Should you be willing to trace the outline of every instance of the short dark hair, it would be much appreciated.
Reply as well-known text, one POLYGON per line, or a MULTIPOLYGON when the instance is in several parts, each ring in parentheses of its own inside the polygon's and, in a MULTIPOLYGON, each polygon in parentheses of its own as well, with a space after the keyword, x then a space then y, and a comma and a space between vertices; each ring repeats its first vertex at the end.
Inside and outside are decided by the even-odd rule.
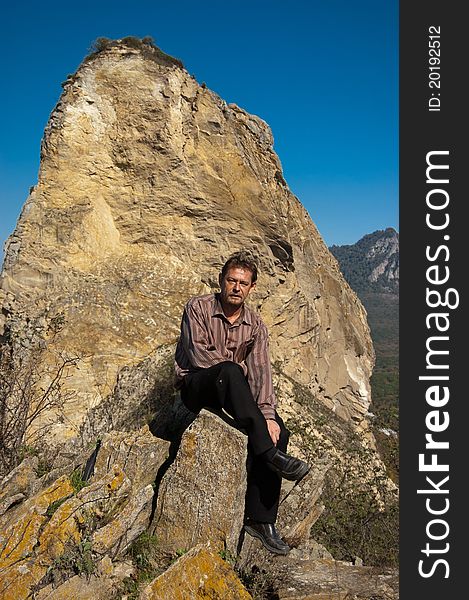
POLYGON ((257 278, 258 271, 256 262, 252 255, 248 252, 242 250, 230 256, 224 265, 221 272, 221 278, 223 279, 229 269, 234 268, 242 268, 251 271, 252 275, 252 283, 256 282, 257 278))

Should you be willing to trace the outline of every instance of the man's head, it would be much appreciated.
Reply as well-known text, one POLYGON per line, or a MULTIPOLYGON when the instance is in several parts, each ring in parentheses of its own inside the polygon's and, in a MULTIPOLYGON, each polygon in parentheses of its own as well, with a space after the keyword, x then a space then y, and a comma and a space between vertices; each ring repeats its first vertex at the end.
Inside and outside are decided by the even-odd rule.
POLYGON ((255 288, 257 277, 257 266, 251 255, 246 252, 242 251, 231 255, 223 267, 219 277, 219 281, 221 290, 221 298, 223 305, 235 309, 241 307, 251 290, 255 288))

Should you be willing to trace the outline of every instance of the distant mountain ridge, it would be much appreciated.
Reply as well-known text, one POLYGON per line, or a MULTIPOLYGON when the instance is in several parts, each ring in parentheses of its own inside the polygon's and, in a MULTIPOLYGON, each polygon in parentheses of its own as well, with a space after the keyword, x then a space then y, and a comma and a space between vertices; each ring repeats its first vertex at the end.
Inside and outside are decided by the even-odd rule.
POLYGON ((352 288, 358 293, 369 292, 381 292, 398 294, 399 290, 399 234, 394 228, 388 228, 384 230, 379 230, 365 236, 353 245, 346 245, 340 246, 334 245, 329 248, 338 261, 342 272, 352 288))
POLYGON ((399 470, 399 444, 398 440, 399 424, 399 253, 399 234, 392 227, 363 236, 356 244, 339 246, 335 245, 329 248, 338 261, 341 270, 346 280, 359 297, 367 311, 367 317, 376 354, 376 362, 371 380, 372 398, 371 410, 375 417, 372 422, 372 428, 381 455, 388 468, 388 473, 397 483, 399 470))

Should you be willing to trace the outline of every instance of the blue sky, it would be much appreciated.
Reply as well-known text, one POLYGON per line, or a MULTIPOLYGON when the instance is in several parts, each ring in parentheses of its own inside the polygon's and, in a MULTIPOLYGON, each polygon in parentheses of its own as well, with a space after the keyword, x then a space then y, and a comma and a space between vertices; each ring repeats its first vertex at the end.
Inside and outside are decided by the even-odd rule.
POLYGON ((189 72, 229 102, 233 102, 268 121, 287 182, 309 212, 327 244, 352 244, 369 232, 398 225, 398 0, 289 0, 240 0, 233 2, 180 0, 176 2, 101 0, 71 3, 48 0, 3 4, 0 28, 3 50, 0 57, 3 89, 0 99, 1 130, 0 157, 0 246, 13 230, 30 187, 37 182, 40 143, 48 118, 59 98, 62 81, 79 66, 96 37, 152 36, 162 50, 182 60, 189 72))

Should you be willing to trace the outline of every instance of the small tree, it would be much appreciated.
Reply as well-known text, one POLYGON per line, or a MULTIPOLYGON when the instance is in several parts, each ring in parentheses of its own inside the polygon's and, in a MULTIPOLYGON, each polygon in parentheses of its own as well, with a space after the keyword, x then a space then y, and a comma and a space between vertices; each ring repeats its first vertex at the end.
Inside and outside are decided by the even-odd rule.
POLYGON ((73 397, 73 392, 64 390, 64 383, 69 374, 70 368, 76 366, 79 357, 69 357, 62 354, 55 359, 53 366, 45 367, 42 358, 47 346, 44 338, 33 341, 25 348, 15 345, 7 334, 4 342, 0 347, 0 478, 22 461, 26 447, 34 447, 39 441, 42 429, 37 427, 31 434, 32 427, 48 411, 62 410, 64 404, 73 397))
POLYGON ((100 52, 112 46, 113 42, 114 41, 106 37, 98 37, 92 44, 90 48, 91 53, 92 52, 100 52))

